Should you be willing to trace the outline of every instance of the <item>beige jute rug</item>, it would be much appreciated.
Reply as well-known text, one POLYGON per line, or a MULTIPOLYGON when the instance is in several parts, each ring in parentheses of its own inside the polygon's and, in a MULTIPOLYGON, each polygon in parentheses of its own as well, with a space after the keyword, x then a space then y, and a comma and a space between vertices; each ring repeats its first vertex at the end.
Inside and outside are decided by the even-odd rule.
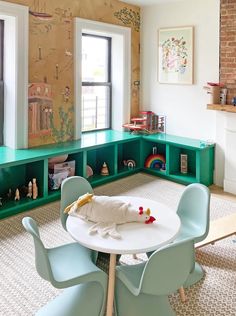
MULTIPOLYGON (((32 241, 30 237, 23 229, 21 221, 24 216, 31 216, 39 223, 42 240, 48 248, 72 241, 71 237, 62 229, 59 218, 59 202, 55 202, 33 210, 0 221, 0 316, 32 316, 42 306, 61 292, 54 288, 50 284, 39 277, 34 266, 34 254, 32 241)), ((197 259, 202 265, 206 272, 205 277, 195 285, 185 291, 188 298, 186 303, 181 303, 177 293, 170 296, 171 303, 176 312, 177 316, 236 316, 236 237, 234 236, 197 250, 197 259)), ((96 188, 95 193, 99 195, 128 195, 149 198, 165 204, 175 211, 184 186, 148 175, 140 173, 96 188)), ((229 200, 219 198, 213 194, 211 198, 211 219, 218 218, 236 211, 236 203, 229 200)), ((138 254, 138 260, 134 260, 131 256, 122 256, 121 261, 132 264, 146 259, 145 254, 138 254)))

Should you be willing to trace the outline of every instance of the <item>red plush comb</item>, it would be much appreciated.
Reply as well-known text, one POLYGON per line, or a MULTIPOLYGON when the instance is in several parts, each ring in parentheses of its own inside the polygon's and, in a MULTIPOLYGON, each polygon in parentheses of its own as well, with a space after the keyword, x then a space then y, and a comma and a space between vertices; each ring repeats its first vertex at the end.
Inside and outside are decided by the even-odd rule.
POLYGON ((148 224, 152 223, 156 220, 155 217, 151 216, 150 216, 149 220, 145 221, 146 224, 148 224))
POLYGON ((139 207, 139 214, 142 215, 143 213, 143 207, 139 207))

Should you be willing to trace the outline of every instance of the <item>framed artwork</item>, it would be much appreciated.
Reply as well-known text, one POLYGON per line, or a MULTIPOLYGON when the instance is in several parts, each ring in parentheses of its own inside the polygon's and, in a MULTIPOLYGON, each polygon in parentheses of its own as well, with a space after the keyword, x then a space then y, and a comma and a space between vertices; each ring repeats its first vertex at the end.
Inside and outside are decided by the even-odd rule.
POLYGON ((193 26, 185 27, 167 28, 159 29, 159 36, 158 40, 159 44, 158 78, 159 83, 175 84, 193 84, 193 26))

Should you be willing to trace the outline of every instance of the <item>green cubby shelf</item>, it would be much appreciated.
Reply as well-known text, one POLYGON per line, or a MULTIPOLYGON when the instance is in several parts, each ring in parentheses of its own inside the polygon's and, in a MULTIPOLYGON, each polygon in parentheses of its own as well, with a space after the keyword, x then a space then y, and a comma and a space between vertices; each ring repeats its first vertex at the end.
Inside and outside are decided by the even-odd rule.
POLYGON ((208 186, 213 183, 214 157, 214 145, 206 146, 199 140, 175 136, 166 134, 138 135, 134 135, 127 132, 121 132, 110 130, 105 131, 91 132, 83 134, 80 140, 25 149, 14 150, 6 147, 0 147, 0 195, 3 199, 3 204, 0 208, 0 218, 10 216, 42 205, 46 203, 60 199, 60 190, 49 190, 48 185, 48 159, 67 154, 68 156, 67 161, 75 160, 75 175, 87 177, 86 168, 88 164, 93 170, 93 175, 87 179, 93 187, 101 185, 133 174, 140 171, 152 174, 156 176, 180 183, 187 184, 195 182, 202 183, 208 186), (5 198, 10 187, 14 196, 16 189, 26 185, 36 177, 38 189, 38 198, 34 200, 24 197, 19 201, 9 200, 5 198), (159 170, 156 168, 145 168, 145 162, 147 157, 153 153, 153 147, 157 147, 157 154, 163 155, 166 160, 166 170, 159 170), (180 154, 188 154, 188 174, 181 174, 180 169, 180 154), (108 165, 109 174, 105 176, 101 175, 101 169, 104 162, 108 165), (125 166, 124 160, 134 161, 134 165, 125 166))

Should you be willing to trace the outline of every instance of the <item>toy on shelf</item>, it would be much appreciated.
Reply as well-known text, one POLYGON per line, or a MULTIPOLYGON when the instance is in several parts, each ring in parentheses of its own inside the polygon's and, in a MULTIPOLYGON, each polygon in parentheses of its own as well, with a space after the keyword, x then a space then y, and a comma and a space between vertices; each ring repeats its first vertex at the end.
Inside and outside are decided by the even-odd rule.
POLYGON ((130 130, 130 132, 137 133, 148 133, 146 134, 153 133, 165 133, 166 127, 166 117, 163 115, 158 115, 151 111, 140 111, 140 117, 131 118, 131 123, 127 123, 122 126, 130 130))
POLYGON ((87 165, 86 168, 86 178, 88 178, 92 176, 93 176, 93 170, 91 166, 87 165))
POLYGON ((27 197, 31 198, 32 196, 32 183, 31 180, 28 184, 28 190, 27 197))
POLYGON ((35 199, 38 197, 38 189, 36 181, 36 178, 33 178, 32 181, 32 198, 35 199))
POLYGON ((132 159, 126 159, 128 160, 123 160, 123 165, 129 169, 134 169, 136 166, 136 162, 132 159))
POLYGON ((108 176, 109 175, 109 171, 106 163, 104 162, 102 167, 101 170, 101 175, 104 176, 108 176))
POLYGON ((14 200, 17 201, 21 200, 20 199, 20 193, 18 187, 15 192, 15 196, 14 200))
POLYGON ((185 154, 181 154, 180 157, 180 170, 182 174, 187 174, 188 170, 188 156, 185 154))
POLYGON ((12 197, 12 190, 10 187, 7 193, 7 199, 9 199, 9 201, 12 197))
POLYGON ((166 160, 164 156, 165 155, 159 154, 152 154, 148 156, 145 161, 145 167, 148 168, 156 169, 161 171, 165 171, 166 169, 166 160))

